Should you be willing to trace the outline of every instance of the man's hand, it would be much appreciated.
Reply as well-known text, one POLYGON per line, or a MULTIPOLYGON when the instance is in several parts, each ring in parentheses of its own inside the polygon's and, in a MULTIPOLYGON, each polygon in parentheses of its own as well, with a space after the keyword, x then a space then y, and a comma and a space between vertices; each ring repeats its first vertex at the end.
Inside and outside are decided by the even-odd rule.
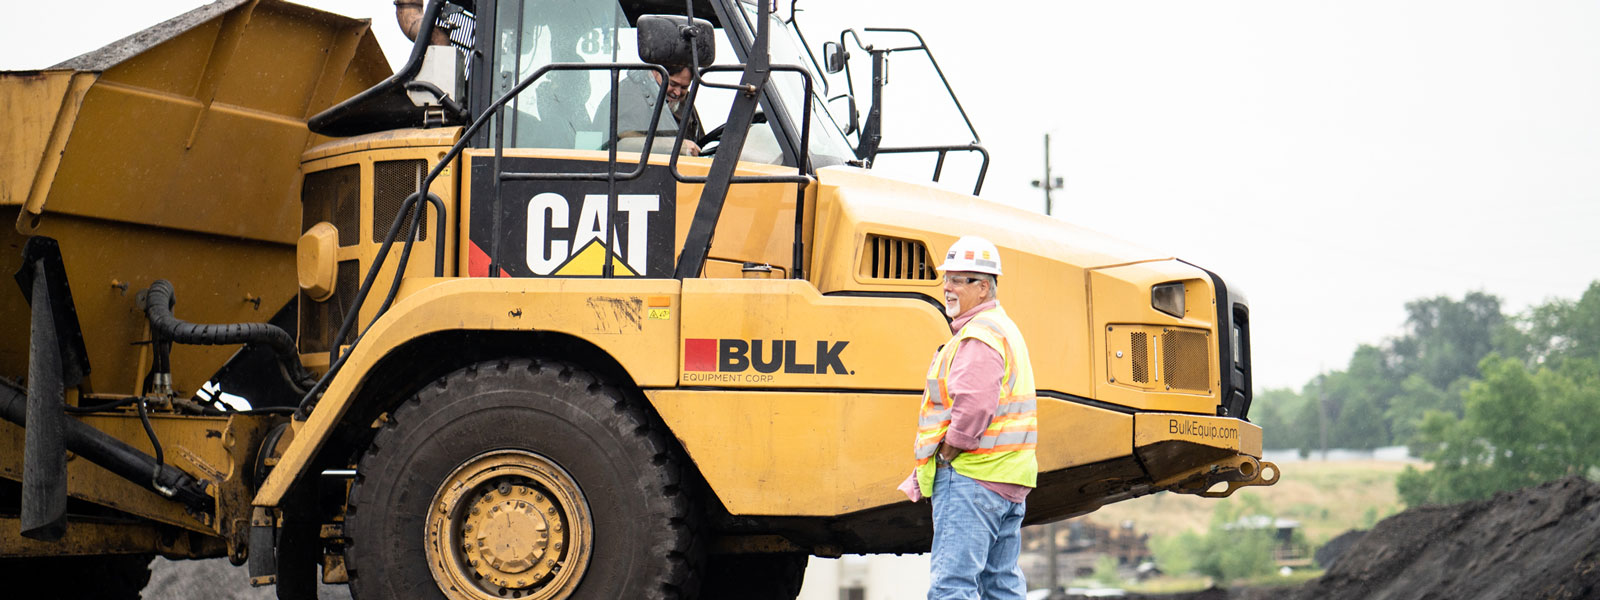
POLYGON ((941 443, 938 452, 940 458, 946 462, 953 461, 958 455, 962 453, 961 449, 948 445, 950 444, 941 443))

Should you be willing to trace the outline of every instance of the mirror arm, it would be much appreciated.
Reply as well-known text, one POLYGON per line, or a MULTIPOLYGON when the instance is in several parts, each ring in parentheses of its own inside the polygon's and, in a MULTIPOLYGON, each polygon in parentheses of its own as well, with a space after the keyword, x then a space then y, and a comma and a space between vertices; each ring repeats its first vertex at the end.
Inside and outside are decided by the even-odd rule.
POLYGON ((860 138, 860 144, 856 151, 857 158, 869 161, 874 159, 882 139, 882 122, 884 75, 887 51, 869 50, 872 57, 873 72, 872 79, 872 101, 860 138))

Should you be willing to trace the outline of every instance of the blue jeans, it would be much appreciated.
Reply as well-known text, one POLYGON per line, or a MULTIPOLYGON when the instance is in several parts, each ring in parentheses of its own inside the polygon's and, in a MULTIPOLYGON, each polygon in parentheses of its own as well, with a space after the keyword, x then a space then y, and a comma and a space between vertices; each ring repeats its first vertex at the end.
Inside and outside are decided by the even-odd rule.
POLYGON ((955 472, 953 468, 942 465, 936 471, 932 502, 934 537, 932 546, 931 579, 927 600, 1024 600, 1027 586, 1018 562, 1021 548, 1020 529, 1026 503, 1014 503, 983 487, 974 480, 955 472))

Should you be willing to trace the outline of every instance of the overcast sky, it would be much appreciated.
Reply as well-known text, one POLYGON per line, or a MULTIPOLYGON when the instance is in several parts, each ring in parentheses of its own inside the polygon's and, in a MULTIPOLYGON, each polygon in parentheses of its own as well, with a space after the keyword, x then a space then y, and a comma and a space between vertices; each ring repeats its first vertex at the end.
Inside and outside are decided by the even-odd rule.
MULTIPOLYGON (((1051 133, 1053 173, 1065 183, 1054 195, 1056 216, 1188 260, 1218 273, 1251 295, 1257 387, 1298 387, 1321 370, 1342 369, 1355 347, 1399 333, 1407 300, 1480 290, 1500 296, 1511 313, 1552 297, 1577 298, 1600 271, 1600 5, 1592 1, 1123 1, 996 2, 801 0, 801 21, 814 45, 836 37, 842 27, 910 27, 922 32, 993 157, 984 197, 1042 212, 1043 194, 1029 184, 1043 175, 1043 134, 1051 133)), ((143 0, 136 2, 31 2, 25 24, 14 19, 0 40, 0 69, 40 68, 64 60, 203 4, 193 0, 143 0)), ((936 132, 954 117, 939 90, 928 89, 914 58, 893 59, 886 126, 936 132)), ((370 17, 393 62, 403 50, 389 0, 304 2, 351 16, 370 17)))

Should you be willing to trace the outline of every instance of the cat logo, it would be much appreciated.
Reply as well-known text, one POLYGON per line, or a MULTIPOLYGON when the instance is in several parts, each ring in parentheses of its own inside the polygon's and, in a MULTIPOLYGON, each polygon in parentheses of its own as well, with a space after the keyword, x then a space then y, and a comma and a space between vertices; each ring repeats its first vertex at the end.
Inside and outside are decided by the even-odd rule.
MULTIPOLYGON (((492 157, 474 157, 472 191, 474 199, 501 198, 497 201, 472 202, 470 220, 469 275, 477 277, 602 277, 609 262, 614 277, 672 278, 676 224, 676 184, 666 166, 649 165, 635 178, 615 182, 614 190, 603 180, 573 180, 509 179, 495 184, 492 157)), ((528 173, 591 173, 606 167, 603 162, 523 157, 503 157, 502 171, 528 173)))
POLYGON ((611 244, 604 243, 602 237, 611 214, 608 197, 603 194, 584 194, 575 225, 571 224, 569 204, 566 198, 559 194, 547 192, 534 196, 527 205, 526 266, 537 276, 601 276, 609 252, 615 276, 638 276, 649 263, 649 215, 660 210, 660 196, 644 194, 619 194, 615 211, 620 225, 626 222, 627 234, 624 240, 614 228, 611 244), (558 239, 558 231, 572 229, 570 239, 558 239))

